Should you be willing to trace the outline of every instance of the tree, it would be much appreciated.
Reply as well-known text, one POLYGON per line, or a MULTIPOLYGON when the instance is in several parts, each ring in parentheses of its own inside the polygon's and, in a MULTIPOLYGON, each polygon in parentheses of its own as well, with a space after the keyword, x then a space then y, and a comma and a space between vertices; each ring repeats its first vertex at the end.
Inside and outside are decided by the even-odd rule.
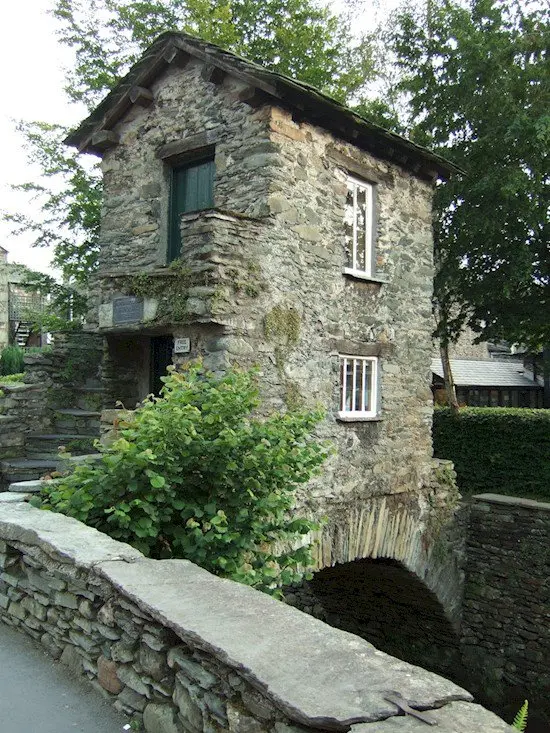
POLYGON ((437 333, 444 345, 457 337, 466 322, 485 339, 507 339, 537 347, 550 342, 549 293, 550 278, 549 221, 550 64, 548 56, 550 45, 550 10, 538 4, 513 0, 469 0, 464 5, 454 0, 429 0, 428 13, 408 10, 397 15, 392 40, 401 77, 397 87, 408 96, 411 137, 453 161, 466 172, 436 189, 435 204, 436 305, 439 317, 437 333))
MULTIPOLYGON (((56 0, 53 14, 59 20, 59 41, 75 50, 75 63, 67 78, 66 91, 71 100, 83 102, 91 108, 108 92, 157 36, 164 30, 182 30, 199 36, 282 74, 289 74, 318 87, 341 100, 360 99, 365 84, 372 74, 372 60, 367 37, 352 43, 347 22, 312 0, 203 0, 56 0)), ((39 164, 43 173, 42 180, 17 187, 36 197, 39 212, 36 216, 8 215, 14 225, 14 233, 31 230, 36 234, 35 246, 53 246, 54 265, 60 266, 64 282, 85 283, 97 267, 101 182, 97 165, 85 164, 62 144, 67 131, 63 127, 37 123, 19 126, 27 141, 30 160, 39 164)), ((49 285, 45 280, 38 284, 44 289, 49 285)), ((65 298, 73 297, 69 288, 65 298)))
POLYGON ((275 413, 263 419, 252 414, 260 404, 255 374, 232 368, 222 378, 205 371, 199 363, 192 363, 182 372, 167 376, 161 398, 150 396, 121 428, 119 440, 101 451, 100 461, 81 465, 56 485, 43 487, 42 498, 34 504, 72 516, 121 541, 128 542, 148 556, 158 558, 185 557, 211 572, 280 596, 280 586, 298 582, 312 562, 311 544, 303 540, 318 525, 293 513, 296 489, 318 472, 327 455, 327 447, 311 439, 311 432, 324 415, 320 411, 275 413))
POLYGON ((35 218, 27 214, 4 214, 4 218, 12 224, 14 236, 29 231, 35 235, 34 246, 50 247, 53 252, 52 265, 60 270, 62 278, 61 285, 53 277, 36 272, 27 274, 26 285, 51 297, 48 311, 40 314, 42 330, 52 330, 54 326, 61 327, 70 322, 75 323, 86 313, 86 298, 82 290, 97 267, 100 210, 102 186, 98 169, 89 170, 77 156, 62 143, 68 132, 63 126, 37 122, 19 124, 18 129, 26 137, 29 161, 42 170, 42 180, 16 185, 14 189, 26 192, 39 202, 40 216, 35 218))

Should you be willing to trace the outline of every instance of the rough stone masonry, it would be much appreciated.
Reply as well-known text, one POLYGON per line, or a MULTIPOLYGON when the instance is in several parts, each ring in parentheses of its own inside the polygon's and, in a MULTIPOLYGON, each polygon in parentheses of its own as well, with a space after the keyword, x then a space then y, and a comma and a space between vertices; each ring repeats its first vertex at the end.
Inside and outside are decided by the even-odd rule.
POLYGON ((115 541, 73 519, 22 504, 0 506, 0 620, 17 627, 39 641, 55 657, 89 679, 96 689, 151 733, 197 733, 227 730, 237 733, 295 733, 311 730, 363 733, 422 733, 427 723, 406 715, 386 698, 400 694, 404 702, 438 723, 441 733, 460 733, 483 729, 484 733, 502 733, 512 729, 497 717, 473 702, 470 694, 446 679, 388 656, 360 638, 335 629, 249 587, 218 578, 184 560, 148 560, 132 547, 115 541))
POLYGON ((462 637, 463 659, 471 674, 471 684, 487 703, 503 707, 510 698, 513 706, 523 696, 528 697, 531 708, 548 727, 550 720, 550 504, 514 497, 485 494, 474 497, 471 509, 467 543, 466 577, 463 608, 462 637))

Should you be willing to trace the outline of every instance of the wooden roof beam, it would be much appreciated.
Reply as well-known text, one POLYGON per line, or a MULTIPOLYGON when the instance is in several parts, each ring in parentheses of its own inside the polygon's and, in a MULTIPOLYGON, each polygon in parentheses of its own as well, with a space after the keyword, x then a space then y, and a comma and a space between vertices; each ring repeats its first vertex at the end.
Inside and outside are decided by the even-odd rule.
POLYGON ((177 47, 173 44, 169 44, 164 50, 162 54, 163 59, 165 60, 167 64, 175 66, 179 68, 185 68, 191 59, 191 54, 182 49, 177 47))
POLYGON ((120 136, 112 130, 103 129, 93 134, 90 141, 89 146, 94 152, 98 152, 102 153, 120 143, 120 136))
POLYGON ((227 72, 214 64, 205 64, 201 72, 201 76, 204 80, 212 83, 218 85, 220 85, 227 76, 227 72))
POLYGON ((139 86, 135 86, 130 89, 129 93, 129 97, 132 104, 136 104, 142 107, 147 107, 151 106, 154 100, 152 92, 148 89, 144 87, 139 86))

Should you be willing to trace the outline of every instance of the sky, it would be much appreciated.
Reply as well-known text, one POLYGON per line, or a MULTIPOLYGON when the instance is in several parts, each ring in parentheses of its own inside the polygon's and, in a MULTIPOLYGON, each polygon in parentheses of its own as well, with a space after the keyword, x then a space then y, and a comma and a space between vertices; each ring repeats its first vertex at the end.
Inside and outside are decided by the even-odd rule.
MULTIPOLYGON (((0 212, 33 211, 28 196, 11 191, 10 185, 31 181, 38 171, 28 164, 22 137, 16 130, 16 120, 32 121, 37 120, 74 126, 87 115, 83 105, 69 104, 63 92, 65 68, 70 68, 73 52, 58 43, 55 32, 56 22, 47 12, 52 6, 54 0, 18 0, 2 3, 2 23, 0 27, 0 68, 7 70, 2 79, 3 92, 0 104, 0 139, 2 143, 2 156, 0 164, 0 212)), ((22 263, 36 270, 48 271, 51 254, 46 248, 31 248, 32 234, 13 237, 10 233, 10 225, 0 219, 0 245, 9 251, 8 261, 22 263)), ((373 16, 380 12, 380 6, 395 5, 395 0, 373 0, 373 16)), ((344 0, 326 0, 337 10, 342 7, 344 0)))

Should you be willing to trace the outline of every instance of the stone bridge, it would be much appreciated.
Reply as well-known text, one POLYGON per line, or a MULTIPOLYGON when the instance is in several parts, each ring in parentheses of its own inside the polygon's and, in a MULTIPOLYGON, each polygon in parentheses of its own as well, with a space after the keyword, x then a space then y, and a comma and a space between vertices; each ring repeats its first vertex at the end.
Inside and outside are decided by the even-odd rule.
POLYGON ((511 728, 496 716, 472 702, 471 695, 453 682, 384 654, 364 640, 331 627, 249 587, 215 577, 185 560, 149 560, 132 548, 64 516, 34 509, 23 503, 0 506, 0 619, 39 640, 54 658, 59 658, 77 675, 87 677, 118 708, 144 724, 147 733, 174 733, 228 730, 232 733, 305 733, 309 730, 363 733, 420 733, 427 724, 438 725, 442 733, 483 729, 484 733, 504 733, 511 728))

